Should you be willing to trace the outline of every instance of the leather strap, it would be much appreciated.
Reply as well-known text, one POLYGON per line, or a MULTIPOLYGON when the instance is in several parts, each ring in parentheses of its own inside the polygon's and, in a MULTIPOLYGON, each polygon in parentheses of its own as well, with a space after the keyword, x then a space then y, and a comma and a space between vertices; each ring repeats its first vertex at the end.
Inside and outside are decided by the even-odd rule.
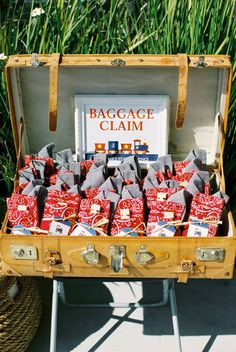
POLYGON ((178 92, 178 100, 177 104, 176 121, 176 128, 181 128, 183 125, 185 116, 186 106, 187 91, 188 71, 188 56, 185 54, 178 54, 179 60, 179 71, 178 92))
POLYGON ((60 55, 61 54, 57 53, 51 55, 51 60, 49 78, 49 130, 53 132, 56 131, 57 125, 57 121, 58 101, 58 68, 60 59, 60 55))

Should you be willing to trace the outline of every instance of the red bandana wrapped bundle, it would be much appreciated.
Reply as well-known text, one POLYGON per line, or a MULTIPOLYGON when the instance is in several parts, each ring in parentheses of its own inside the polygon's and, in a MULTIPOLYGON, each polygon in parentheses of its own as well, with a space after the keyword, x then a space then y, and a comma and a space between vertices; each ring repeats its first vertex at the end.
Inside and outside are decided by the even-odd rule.
MULTIPOLYGON (((150 201, 150 209, 151 209, 148 217, 147 230, 147 236, 149 236, 153 235, 153 232, 156 227, 160 222, 163 223, 163 222, 168 224, 168 222, 173 223, 177 221, 181 222, 183 218, 185 210, 185 208, 183 204, 165 201, 150 201)), ((179 231, 174 229, 172 235, 179 235, 179 231)))
POLYGON ((79 206, 81 198, 80 194, 74 194, 67 192, 59 190, 55 190, 53 191, 49 191, 48 194, 44 209, 43 217, 40 226, 41 229, 45 230, 49 230, 50 225, 55 217, 59 217, 64 219, 72 216, 76 216, 78 213, 79 206))
POLYGON ((87 227, 92 226, 90 227, 96 231, 96 235, 107 235, 108 225, 109 220, 110 216, 110 200, 106 199, 91 199, 87 198, 89 199, 82 199, 80 205, 78 217, 78 224, 83 223, 87 227))
MULTIPOLYGON (((202 193, 196 192, 193 198, 191 206, 189 220, 191 221, 198 220, 202 220, 202 223, 208 224, 208 230, 206 236, 209 237, 216 236, 217 234, 218 224, 220 220, 225 202, 223 198, 219 198, 212 195, 208 196, 202 193)), ((192 234, 190 224, 188 231, 187 236, 192 236, 192 234)))
POLYGON ((145 226, 144 221, 144 203, 142 198, 131 198, 127 199, 121 199, 118 203, 114 216, 112 223, 111 230, 111 236, 120 235, 144 235, 145 226))
POLYGON ((39 225, 39 216, 37 202, 37 198, 35 197, 19 194, 14 194, 9 198, 7 198, 8 217, 9 221, 9 225, 12 227, 16 225, 21 225, 25 227, 38 227, 39 225))

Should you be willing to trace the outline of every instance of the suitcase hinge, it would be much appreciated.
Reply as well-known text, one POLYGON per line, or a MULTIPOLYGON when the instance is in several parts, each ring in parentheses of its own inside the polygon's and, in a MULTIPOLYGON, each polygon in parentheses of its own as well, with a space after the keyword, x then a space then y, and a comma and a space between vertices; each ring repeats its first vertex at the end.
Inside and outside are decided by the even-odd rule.
POLYGON ((115 59, 111 61, 111 64, 114 66, 124 66, 126 62, 123 60, 119 58, 117 59, 115 59))
POLYGON ((198 68, 203 68, 207 67, 207 63, 205 62, 205 58, 202 54, 202 56, 199 56, 199 61, 192 63, 198 68))
POLYGON ((43 65, 43 63, 39 61, 39 58, 37 53, 33 53, 32 55, 31 62, 31 66, 35 68, 39 68, 38 67, 43 65))

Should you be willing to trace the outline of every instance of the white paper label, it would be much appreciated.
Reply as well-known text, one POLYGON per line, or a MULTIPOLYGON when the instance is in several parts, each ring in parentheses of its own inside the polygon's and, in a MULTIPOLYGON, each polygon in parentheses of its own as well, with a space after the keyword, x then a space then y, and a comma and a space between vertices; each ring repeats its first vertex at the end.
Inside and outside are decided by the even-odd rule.
POLYGON ((28 206, 26 205, 18 205, 17 209, 19 210, 17 211, 27 211, 28 210, 28 206))
POLYGON ((173 219, 174 217, 174 212, 169 211, 165 211, 167 212, 163 212, 165 213, 163 214, 165 219, 173 219))
POLYGON ((174 226, 173 225, 169 225, 167 224, 169 223, 160 221, 161 222, 155 223, 150 223, 146 226, 148 227, 147 232, 149 236, 168 237, 173 237, 176 231, 174 226))
POLYGON ((194 223, 194 220, 189 226, 187 234, 187 236, 196 237, 208 237, 208 227, 209 227, 207 223, 194 223))
POLYGON ((127 208, 123 209, 120 210, 120 215, 122 220, 129 220, 130 218, 130 210, 127 208))
POLYGON ((68 223, 56 221, 52 221, 52 222, 49 229, 49 235, 68 235, 70 229, 70 225, 66 224, 68 223))
POLYGON ((101 206, 98 204, 92 204, 91 207, 90 213, 93 214, 99 213, 101 209, 101 206))
POLYGON ((86 227, 87 225, 84 226, 81 222, 81 224, 78 224, 74 230, 72 231, 71 236, 92 236, 96 235, 96 231, 93 229, 88 227, 87 229, 86 227))
POLYGON ((157 200, 162 201, 166 200, 167 198, 167 193, 161 192, 159 193, 157 193, 157 200))

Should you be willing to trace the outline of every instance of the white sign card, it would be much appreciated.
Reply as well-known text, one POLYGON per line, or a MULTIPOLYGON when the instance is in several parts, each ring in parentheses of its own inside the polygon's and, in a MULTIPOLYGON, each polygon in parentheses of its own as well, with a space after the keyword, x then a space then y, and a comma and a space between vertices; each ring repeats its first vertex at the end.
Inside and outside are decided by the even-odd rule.
POLYGON ((123 157, 134 154, 136 154, 141 161, 156 161, 157 157, 168 153, 168 122, 170 101, 168 96, 164 95, 77 95, 75 98, 75 129, 76 153, 79 160, 89 159, 96 153, 107 153, 113 161, 121 161, 123 157))

